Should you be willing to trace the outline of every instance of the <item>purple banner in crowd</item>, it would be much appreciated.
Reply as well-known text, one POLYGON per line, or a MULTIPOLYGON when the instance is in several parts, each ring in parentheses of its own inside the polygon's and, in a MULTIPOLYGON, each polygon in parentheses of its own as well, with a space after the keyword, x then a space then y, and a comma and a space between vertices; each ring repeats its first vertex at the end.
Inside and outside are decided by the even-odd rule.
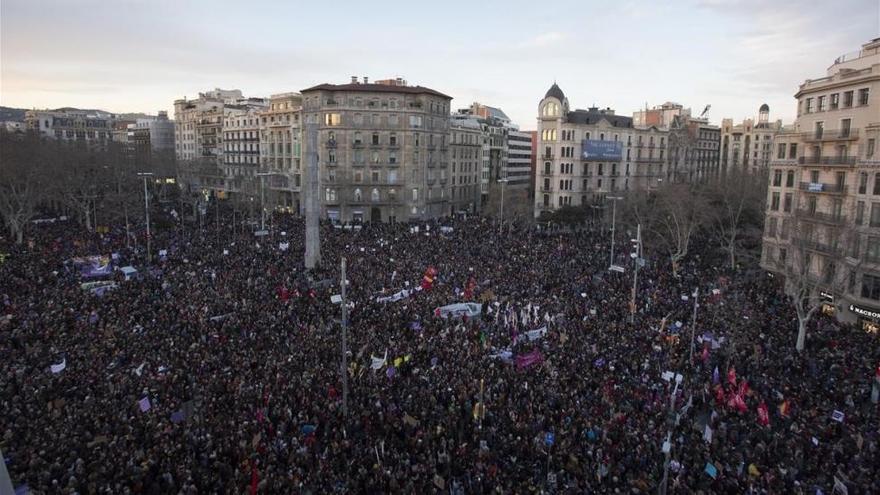
POLYGON ((537 348, 530 353, 518 355, 516 358, 516 362, 517 368, 521 370, 543 362, 543 356, 537 348))

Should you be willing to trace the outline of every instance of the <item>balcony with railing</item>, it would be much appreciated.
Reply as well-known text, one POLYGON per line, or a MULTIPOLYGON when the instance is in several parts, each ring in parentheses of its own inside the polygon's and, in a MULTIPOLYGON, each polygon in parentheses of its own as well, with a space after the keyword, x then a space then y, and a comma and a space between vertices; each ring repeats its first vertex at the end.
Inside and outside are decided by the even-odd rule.
POLYGON ((541 155, 541 159, 546 160, 553 160, 555 157, 553 153, 544 153, 542 154, 541 155))
POLYGON ((801 242, 805 249, 810 250, 829 255, 838 253, 839 249, 839 246, 815 241, 802 240, 801 242))
POLYGON ((798 159, 798 163, 802 165, 818 165, 841 166, 851 166, 855 164, 856 160, 856 156, 841 156, 835 157, 813 156, 803 156, 798 159))
POLYGON ((801 134, 801 139, 807 142, 846 140, 853 140, 858 139, 858 129, 851 129, 822 130, 818 130, 801 134))
POLYGON ((837 214, 815 211, 811 211, 808 209, 797 209, 796 214, 798 218, 810 221, 814 221, 836 225, 844 223, 846 220, 845 216, 837 214))
POLYGON ((814 193, 843 194, 847 194, 848 190, 848 186, 841 184, 834 184, 806 182, 800 182, 798 188, 802 191, 814 193))

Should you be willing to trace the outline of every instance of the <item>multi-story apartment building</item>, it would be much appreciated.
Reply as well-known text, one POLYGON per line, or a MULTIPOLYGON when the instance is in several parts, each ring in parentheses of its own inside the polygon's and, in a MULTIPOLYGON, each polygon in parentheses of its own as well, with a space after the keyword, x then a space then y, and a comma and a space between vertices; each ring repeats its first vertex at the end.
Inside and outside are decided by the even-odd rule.
POLYGON ((62 108, 55 110, 29 110, 25 112, 25 124, 27 129, 44 137, 67 141, 103 146, 109 143, 113 137, 114 124, 116 120, 114 115, 109 113, 95 110, 80 110, 72 108, 62 108))
POLYGON ((709 124, 708 119, 686 116, 675 116, 669 129, 669 135, 667 179, 674 182, 687 182, 704 181, 711 177, 717 177, 720 173, 720 140, 721 132, 719 127, 709 124))
MULTIPOLYGON (((720 128, 711 124, 703 116, 693 117, 690 109, 678 103, 668 102, 653 108, 633 112, 634 127, 655 126, 664 131, 669 131, 667 152, 668 160, 665 180, 679 182, 702 180, 718 174, 720 169, 720 128)), ((708 111, 708 105, 702 115, 708 111)))
POLYGON ((483 135, 480 120, 474 116, 463 114, 453 114, 450 118, 450 161, 451 165, 450 202, 450 209, 453 214, 479 212, 481 207, 481 191, 483 135))
POLYGON ((300 212, 300 196, 302 181, 301 154, 302 131, 301 122, 302 96, 298 93, 290 92, 270 96, 268 108, 260 113, 260 154, 261 172, 274 174, 266 180, 266 189, 272 191, 270 203, 273 207, 296 213, 300 212))
POLYGON ((655 188, 665 175, 667 139, 668 132, 652 124, 645 127, 634 127, 632 118, 617 115, 610 109, 569 110, 569 101, 555 82, 538 105, 538 142, 537 171, 535 175, 535 217, 543 211, 552 211, 564 206, 586 206, 603 200, 604 196, 624 191, 655 188))
POLYGON ((219 89, 199 94, 198 98, 193 100, 179 99, 174 102, 175 112, 175 149, 178 160, 194 160, 204 158, 215 158, 220 155, 221 136, 223 120, 223 109, 225 105, 238 103, 242 98, 241 90, 223 90, 219 89))
POLYGON ((254 188, 249 185, 255 181, 256 169, 259 165, 259 121, 257 113, 268 105, 265 98, 244 98, 240 90, 216 90, 200 93, 198 98, 193 100, 181 99, 175 101, 175 150, 177 158, 181 163, 181 180, 193 191, 216 194, 222 198, 231 193, 242 192, 242 188, 250 187, 249 193, 253 195, 254 188), (229 147, 225 146, 224 141, 227 137, 234 140, 229 147))
MULTIPOLYGON (((361 83, 354 76, 350 84, 323 84, 302 90, 303 112, 305 120, 303 156, 310 154, 308 134, 315 125, 319 161, 321 217, 344 222, 380 221, 387 222, 404 221, 443 216, 449 213, 449 109, 451 97, 426 87, 382 84, 370 84, 366 77, 361 83)), ((314 193, 307 187, 303 196, 314 193)))
POLYGON ((798 101, 798 116, 793 127, 776 135, 773 142, 762 258, 762 266, 773 272, 792 274, 791 268, 801 266, 806 279, 814 281, 813 288, 829 300, 826 310, 835 312, 840 320, 861 322, 864 329, 876 332, 880 327, 880 149, 880 37, 863 45, 861 51, 840 57, 829 68, 824 77, 806 80, 795 95, 798 101))
POLYGON ((227 179, 221 190, 223 194, 233 194, 245 192, 252 195, 255 191, 253 184, 258 181, 257 174, 260 168, 260 113, 267 107, 261 103, 254 102, 250 104, 243 104, 225 105, 224 110, 224 116, 222 128, 221 169, 227 179))
POLYGON ((174 152, 174 146, 175 126, 173 121, 168 119, 167 111, 159 111, 157 117, 152 117, 140 118, 133 124, 128 125, 127 129, 128 133, 128 141, 140 152, 174 152))
POLYGON ((533 180, 531 172, 532 152, 531 133, 510 129, 508 133, 508 162, 504 174, 508 181, 508 186, 512 189, 522 189, 527 191, 533 180))
POLYGON ((647 127, 654 126, 663 129, 669 129, 675 117, 686 118, 691 118, 691 110, 678 103, 672 102, 667 102, 649 109, 647 107, 643 110, 639 110, 633 113, 633 125, 636 127, 647 127))
POLYGON ((732 119, 726 118, 722 119, 721 134, 721 168, 723 174, 733 170, 748 171, 754 173, 768 168, 771 159, 773 137, 782 130, 782 121, 778 120, 774 122, 769 121, 770 107, 765 103, 760 106, 757 123, 752 119, 745 119, 741 124, 734 124, 732 119))
POLYGON ((531 170, 532 150, 532 135, 528 132, 521 132, 501 109, 475 102, 469 108, 461 109, 450 117, 454 120, 459 119, 475 121, 480 125, 481 137, 479 192, 480 196, 478 209, 487 215, 500 216, 503 209, 505 218, 522 217, 531 218, 533 201, 529 201, 531 186, 533 182, 531 170))
POLYGON ((534 130, 528 131, 531 139, 530 174, 531 179, 529 187, 529 203, 534 206, 535 194, 535 178, 537 174, 537 162, 538 148, 537 150, 538 140, 537 131, 534 130))

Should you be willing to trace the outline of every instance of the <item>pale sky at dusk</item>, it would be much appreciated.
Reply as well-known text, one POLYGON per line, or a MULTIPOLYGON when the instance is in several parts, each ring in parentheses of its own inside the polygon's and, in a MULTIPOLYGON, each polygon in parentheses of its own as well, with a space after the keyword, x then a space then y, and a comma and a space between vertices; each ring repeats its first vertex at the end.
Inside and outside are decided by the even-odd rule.
POLYGON ((0 105, 27 108, 81 107, 123 112, 173 110, 172 100, 214 88, 239 88, 249 97, 298 90, 323 82, 346 83, 353 74, 378 79, 398 76, 453 96, 453 108, 464 107, 475 101, 502 108, 522 129, 534 129, 538 102, 555 79, 569 98, 572 107, 610 106, 622 115, 667 101, 681 102, 698 113, 711 103, 710 120, 719 124, 723 116, 738 119, 754 116, 763 101, 771 106, 771 118, 791 122, 795 113, 794 93, 803 79, 821 77, 834 58, 880 35, 880 0, 762 0, 476 1, 312 2, 117 0, 2 0, 0 7, 0 105))

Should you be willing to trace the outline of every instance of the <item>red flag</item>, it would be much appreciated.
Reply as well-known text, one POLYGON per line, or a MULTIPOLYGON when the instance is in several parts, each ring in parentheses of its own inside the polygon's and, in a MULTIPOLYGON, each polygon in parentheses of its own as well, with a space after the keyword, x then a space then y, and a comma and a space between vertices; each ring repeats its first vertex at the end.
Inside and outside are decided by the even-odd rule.
POLYGON ((765 402, 762 400, 757 409, 758 418, 758 422, 763 426, 769 426, 769 416, 768 409, 765 402))
POLYGON ((736 374, 735 367, 731 366, 728 371, 727 376, 728 383, 732 385, 736 385, 736 374))
POLYGON ((422 289, 427 291, 431 289, 434 281, 437 274, 437 270, 433 267, 428 267, 423 276, 421 284, 422 289))
POLYGON ((704 345, 704 347, 702 353, 702 361, 705 362, 708 360, 709 356, 709 350, 708 345, 704 345))
POLYGON ((733 409, 737 410, 741 413, 747 411, 747 407, 743 398, 742 395, 737 392, 733 392, 727 402, 727 406, 733 409))
POLYGON ((473 277, 470 277, 467 283, 465 288, 464 295, 465 300, 470 300, 473 298, 473 294, 476 283, 473 277))
POLYGON ((725 394, 723 389, 720 384, 715 386, 715 396, 717 403, 722 404, 724 404, 725 400, 725 394))
POLYGON ((257 489, 259 481, 258 474, 255 461, 251 460, 251 478, 250 491, 250 495, 254 495, 257 493, 257 489))
POLYGON ((744 397, 748 394, 750 389, 749 388, 747 380, 742 380, 740 384, 739 383, 738 393, 743 397, 744 397))

